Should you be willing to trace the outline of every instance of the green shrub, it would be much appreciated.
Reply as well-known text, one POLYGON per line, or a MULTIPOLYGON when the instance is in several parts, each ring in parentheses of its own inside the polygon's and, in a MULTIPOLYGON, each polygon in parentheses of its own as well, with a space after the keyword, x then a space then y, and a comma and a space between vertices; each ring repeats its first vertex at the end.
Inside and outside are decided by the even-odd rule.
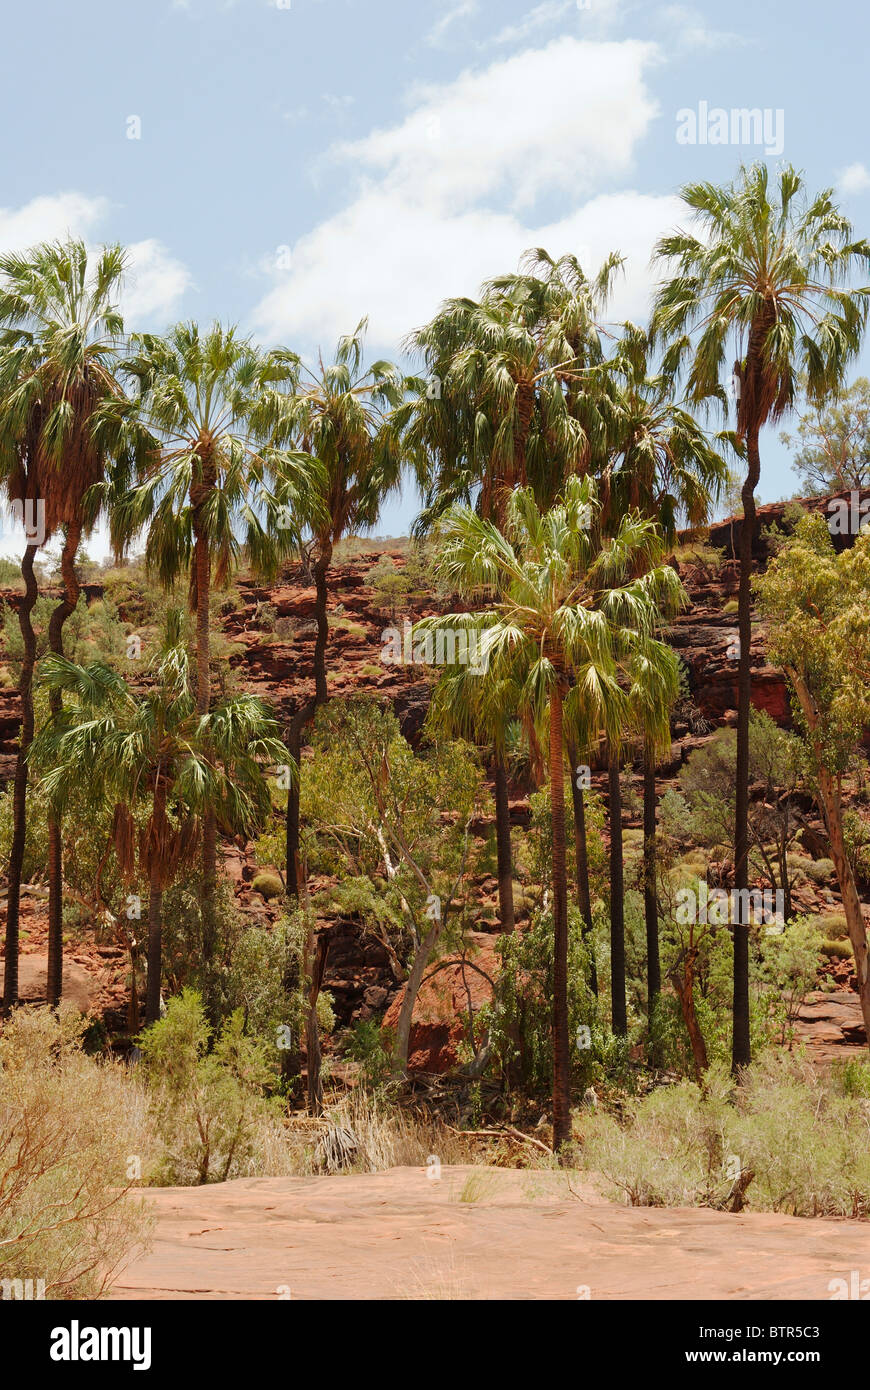
POLYGON ((265 900, 269 900, 281 897, 284 893, 284 886, 280 877, 277 873, 266 871, 259 871, 251 882, 251 890, 260 894, 265 900))
POLYGON ((243 1010, 237 1010, 225 1021, 210 1053, 208 1049, 212 1036, 199 993, 189 989, 170 1001, 164 1018, 144 1031, 140 1039, 144 1067, 151 1089, 151 1116, 162 1150, 152 1182, 194 1186, 256 1172, 263 1129, 273 1142, 281 1130, 279 1113, 264 1096, 272 1078, 266 1045, 246 1035, 243 1010))
POLYGON ((829 884, 835 880, 836 872, 833 860, 826 858, 802 862, 800 867, 813 882, 819 885, 829 884))
POLYGON ((870 1215, 870 1150, 867 1145, 866 1100, 859 1093, 864 1077, 850 1079, 851 1093, 841 1079, 821 1077, 811 1064, 793 1056, 771 1051, 745 1072, 740 1087, 735 1087, 724 1066, 712 1067, 707 1075, 704 1093, 691 1082, 660 1089, 628 1105, 620 1120, 605 1113, 585 1114, 578 1120, 583 1164, 608 1178, 612 1194, 633 1205, 684 1205, 722 1207, 730 1204, 739 1175, 752 1172, 744 1197, 748 1207, 803 1216, 834 1215, 857 1217, 870 1215))
POLYGON ((817 933, 830 941, 840 941, 848 938, 848 928, 845 916, 842 912, 812 915, 808 920, 811 921, 817 933))
MULTIPOLYGON (((262 1043, 271 1067, 282 1072, 285 1082, 290 1079, 285 1069, 286 1053, 297 1054, 308 1016, 307 986, 302 974, 307 928, 303 913, 298 912, 282 918, 272 929, 254 926, 243 930, 235 946, 226 979, 225 1005, 229 1011, 242 1010, 247 1032, 262 1043)), ((329 992, 320 991, 317 1005, 318 1022, 322 1032, 330 1033, 336 1023, 329 992)))
POLYGON ((853 955, 851 943, 847 940, 839 940, 823 939, 819 945, 819 952, 830 959, 845 959, 853 955))
POLYGON ((390 1074, 392 1065, 392 1051, 390 1039, 384 1036, 379 1019, 359 1020, 350 1031, 344 1047, 345 1055, 359 1064, 363 1080, 367 1085, 376 1087, 382 1084, 390 1074))

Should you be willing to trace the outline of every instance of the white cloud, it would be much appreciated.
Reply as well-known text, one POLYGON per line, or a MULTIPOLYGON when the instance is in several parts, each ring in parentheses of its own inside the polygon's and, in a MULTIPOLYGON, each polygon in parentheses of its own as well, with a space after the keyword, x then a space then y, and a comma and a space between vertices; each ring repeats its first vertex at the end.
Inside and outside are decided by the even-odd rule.
POLYGON ((618 279, 609 315, 612 320, 645 318, 651 281, 648 263, 654 241, 677 222, 681 205, 678 199, 628 192, 596 197, 561 219, 545 223, 525 223, 511 214, 485 209, 437 215, 419 206, 410 206, 394 191, 372 190, 295 245, 292 269, 256 307, 256 324, 265 341, 329 346, 368 314, 372 343, 396 353, 403 336, 429 318, 443 299, 455 295, 476 295, 484 278, 515 268, 524 249, 543 245, 554 257, 571 252, 594 270, 611 250, 618 249, 627 257, 626 274, 618 279))
POLYGON ((190 273, 185 265, 170 255, 162 244, 153 238, 130 244, 128 248, 130 264, 121 307, 128 327, 135 329, 144 321, 157 322, 160 326, 171 317, 176 306, 191 284, 190 273))
POLYGON ((360 140, 335 146, 334 156, 364 173, 382 177, 385 187, 399 190, 430 207, 465 206, 493 196, 507 196, 513 208, 528 206, 543 193, 577 193, 602 178, 617 178, 629 169, 635 144, 644 135, 658 108, 644 85, 644 71, 658 53, 654 45, 638 41, 596 44, 563 36, 540 49, 527 51, 494 63, 481 71, 468 70, 449 84, 416 89, 416 107, 401 124, 377 131, 360 140))
MULTIPOLYGON (((99 230, 110 212, 109 200, 101 197, 91 197, 75 192, 39 196, 17 209, 0 209, 0 252, 21 251, 40 242, 62 239, 70 235, 82 238, 90 248, 112 238, 99 230)), ((131 327, 137 327, 144 320, 156 321, 160 327, 170 315, 192 281, 187 268, 170 254, 160 242, 152 238, 128 245, 129 267, 121 307, 131 327)))
POLYGON ((17 209, 0 208, 0 248, 3 252, 18 251, 41 241, 50 241, 65 237, 69 234, 87 239, 108 211, 108 201, 102 198, 89 198, 73 191, 54 195, 39 196, 17 209))
POLYGON ((459 20, 472 17, 478 10, 477 0, 459 0, 459 2, 446 11, 430 28, 425 37, 426 43, 436 48, 443 42, 449 31, 459 20))
POLYGON ((417 104, 402 123, 334 148, 333 156, 356 170, 357 181, 347 206, 295 242, 290 269, 273 273, 273 286, 253 311, 254 325, 264 340, 327 347, 368 313, 373 346, 396 352, 403 336, 428 318, 447 295, 476 294, 483 279, 514 267, 524 249, 542 244, 554 255, 572 252, 595 268, 613 248, 630 257, 612 309, 614 319, 644 316, 649 286, 648 260, 653 241, 678 219, 678 200, 633 192, 607 192, 606 184, 630 171, 635 149, 657 111, 643 83, 645 66, 656 58, 655 46, 632 42, 592 44, 565 37, 542 49, 499 61, 480 73, 466 72, 451 84, 417 93, 417 104), (535 201, 540 195, 557 195, 565 215, 535 215, 535 201))
POLYGON ((734 46, 743 46, 748 41, 745 37, 734 32, 714 29, 705 24, 702 16, 695 7, 677 4, 667 6, 662 12, 661 17, 683 51, 699 50, 713 51, 734 46))
POLYGON ((870 185, 870 173, 864 164, 860 162, 855 162, 843 169, 838 176, 837 185, 840 191, 845 194, 854 194, 864 192, 870 185))
POLYGON ((560 19, 577 10, 576 0, 545 0, 528 12, 515 24, 507 25, 490 40, 494 44, 505 44, 523 41, 537 31, 556 23, 560 19))

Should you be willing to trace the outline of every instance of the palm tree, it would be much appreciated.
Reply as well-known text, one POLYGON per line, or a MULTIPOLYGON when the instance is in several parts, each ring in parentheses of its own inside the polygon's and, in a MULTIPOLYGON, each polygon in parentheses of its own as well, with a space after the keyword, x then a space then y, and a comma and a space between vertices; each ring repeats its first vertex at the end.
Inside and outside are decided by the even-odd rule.
MULTIPOLYGON (((707 519, 711 505, 718 500, 727 481, 728 468, 715 443, 729 443, 728 435, 721 435, 713 442, 694 416, 674 400, 674 382, 666 372, 652 370, 650 363, 652 348, 648 334, 638 326, 626 322, 613 359, 605 365, 609 388, 608 447, 601 479, 605 528, 633 507, 660 524, 666 544, 674 544, 678 520, 695 527, 707 519)), ((661 987, 656 880, 656 754, 669 751, 669 710, 677 696, 678 671, 675 660, 664 688, 637 686, 643 753, 643 809, 644 823, 643 870, 648 982, 648 1013, 651 1024, 661 987)), ((624 898, 619 763, 616 755, 609 762, 611 822, 611 902, 618 935, 624 935, 622 903, 624 898)), ((619 1019, 626 1021, 623 973, 619 1019)))
POLYGON ((485 593, 490 601, 483 611, 427 620, 429 626, 465 627, 480 631, 483 657, 489 665, 483 681, 507 679, 521 684, 521 706, 546 729, 549 752, 554 940, 553 1007, 553 1083, 554 1149, 570 1139, 568 1008, 568 935, 564 776, 566 702, 571 725, 589 742, 593 728, 616 740, 627 714, 626 671, 634 668, 641 655, 655 667, 668 658, 666 648, 651 635, 659 623, 661 606, 675 601, 681 586, 673 568, 661 564, 662 541, 653 523, 630 513, 614 535, 601 546, 585 519, 597 510, 596 488, 591 478, 569 478, 562 498, 547 512, 540 511, 530 489, 516 489, 507 501, 503 532, 466 505, 452 508, 441 521, 439 569, 460 592, 472 597, 485 593), (629 577, 640 567, 645 571, 637 578, 629 577))
POLYGON ((149 888, 146 1023, 156 1022, 160 1013, 163 893, 197 851, 203 816, 212 812, 229 832, 249 834, 268 812, 271 801, 261 765, 281 763, 285 752, 275 722, 261 702, 251 695, 240 695, 200 715, 191 687, 188 653, 171 637, 156 666, 154 683, 143 695, 132 690, 121 675, 98 661, 83 667, 56 655, 47 656, 40 667, 40 683, 68 697, 63 711, 40 732, 33 747, 34 760, 46 770, 41 784, 60 808, 84 775, 114 807, 113 846, 120 873, 127 882, 143 877, 149 888))
MULTIPOLYGON (((483 285, 479 301, 464 298, 445 301, 432 321, 409 337, 408 348, 423 358, 426 374, 410 382, 417 395, 404 410, 404 443, 426 502, 416 529, 425 533, 454 502, 475 503, 481 515, 500 525, 512 487, 530 484, 543 505, 554 497, 571 471, 581 471, 600 423, 595 396, 585 391, 585 370, 603 360, 596 317, 604 305, 621 258, 610 256, 595 279, 589 279, 573 255, 555 261, 540 247, 524 254, 520 273, 498 277, 483 285)), ((513 923, 513 904, 506 891, 513 878, 508 797, 508 773, 503 750, 495 740, 493 763, 502 928, 509 931, 513 923)))
POLYGON ((38 585, 34 569, 35 558, 39 547, 38 519, 35 477, 35 440, 32 428, 22 440, 17 438, 2 424, 2 403, 18 383, 18 354, 13 347, 12 351, 0 347, 0 471, 7 495, 12 502, 30 509, 31 526, 21 563, 24 592, 19 601, 17 612, 24 650, 18 686, 21 709, 21 726, 13 784, 13 828, 7 876, 3 1011, 8 1012, 18 1001, 20 894, 26 841, 28 768, 27 756, 34 732, 34 714, 32 683, 37 653, 36 636, 30 619, 38 596, 38 585))
MULTIPOLYGON (((116 307, 127 259, 120 245, 106 246, 91 260, 84 242, 71 239, 0 258, 0 430, 3 434, 7 488, 12 499, 37 504, 41 534, 47 539, 62 531, 61 573, 64 593, 49 622, 49 649, 62 656, 64 623, 77 606, 80 588, 74 565, 80 541, 95 524, 102 501, 100 489, 108 469, 115 473, 115 486, 120 490, 147 452, 148 439, 135 425, 130 407, 117 380, 118 356, 123 339, 123 323, 116 307)), ((34 654, 28 620, 35 594, 32 578, 33 552, 29 546, 23 569, 26 587, 22 626, 26 655, 22 676, 22 765, 16 769, 16 818, 7 919, 7 996, 16 983, 18 899, 26 820, 26 745, 33 733, 30 694, 34 654)), ((59 819, 49 817, 49 922, 47 998, 54 1006, 62 992, 62 840, 59 819)), ((60 692, 51 692, 51 712, 59 710, 60 692)))
MULTIPOLYGON (((136 534, 147 524, 146 563, 167 589, 184 573, 189 574, 189 605, 196 618, 196 709, 200 716, 208 715, 211 696, 209 607, 212 586, 224 584, 244 554, 258 571, 269 577, 299 541, 300 528, 295 519, 309 505, 307 495, 321 474, 316 462, 284 447, 289 435, 289 409, 298 378, 299 360, 286 349, 263 352, 233 328, 214 323, 206 332, 193 322, 177 324, 165 338, 136 334, 124 371, 139 384, 139 415, 160 445, 145 479, 117 509, 116 532, 122 540, 136 534), (275 493, 279 476, 281 502, 275 493)), ((205 808, 202 833, 204 953, 208 962, 214 951, 214 901, 217 843, 217 817, 205 808)))
MULTIPOLYGON (((405 395, 405 379, 393 364, 379 360, 365 367, 363 361, 366 322, 364 318, 352 333, 340 339, 333 362, 326 366, 320 358, 317 373, 305 373, 289 412, 293 440, 301 450, 317 459, 322 467, 315 485, 309 490, 306 522, 313 536, 308 546, 313 554, 317 631, 314 655, 314 699, 303 703, 292 718, 289 739, 291 755, 298 765, 303 727, 313 718, 316 708, 328 700, 326 653, 328 643, 327 580, 335 546, 344 536, 375 526, 382 501, 399 484, 402 458, 393 413, 400 405, 405 395)), ((296 779, 288 790, 286 870, 288 893, 298 897, 300 885, 299 844, 299 787, 296 779)), ((285 501, 280 481, 277 497, 285 501)))
POLYGON ((408 349, 424 358, 425 375, 412 381, 417 397, 406 410, 405 444, 426 502, 417 527, 425 531, 455 501, 474 502, 482 515, 499 523, 512 487, 530 485, 543 505, 559 492, 567 472, 582 471, 593 438, 600 426, 596 396, 586 390, 592 367, 603 360, 596 318, 606 302, 621 257, 609 256, 596 278, 589 280, 573 255, 554 261, 543 249, 526 252, 520 273, 498 277, 484 284, 479 301, 463 298, 445 301, 433 320, 408 338, 408 349))
MULTIPOLYGON (((669 277, 657 291, 652 321, 654 336, 666 345, 665 366, 672 373, 686 365, 689 400, 727 402, 721 378, 731 360, 739 389, 735 433, 747 460, 740 542, 738 702, 734 882, 741 902, 748 887, 749 717, 751 698, 751 580, 756 523, 755 494, 761 467, 759 442, 762 426, 779 420, 794 406, 800 373, 805 373, 807 399, 816 406, 837 393, 850 360, 858 354, 867 313, 867 288, 848 288, 854 270, 870 265, 870 243, 854 239, 852 227, 833 202, 831 189, 809 198, 803 177, 789 165, 777 172, 772 189, 767 165, 760 163, 742 169, 733 184, 722 187, 700 182, 685 185, 681 196, 699 224, 699 232, 679 231, 660 240, 655 253, 669 277)), ((736 1073, 750 1062, 749 1003, 749 923, 734 922, 734 1002, 732 1067, 736 1073)))

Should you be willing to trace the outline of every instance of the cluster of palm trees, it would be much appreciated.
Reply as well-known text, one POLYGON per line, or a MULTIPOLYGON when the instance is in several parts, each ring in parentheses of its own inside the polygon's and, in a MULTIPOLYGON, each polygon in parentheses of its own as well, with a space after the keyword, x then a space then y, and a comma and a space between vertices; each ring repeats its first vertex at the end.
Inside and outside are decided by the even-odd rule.
MULTIPOLYGON (((164 336, 126 334, 117 307, 126 258, 118 246, 93 257, 75 240, 0 259, 0 477, 10 498, 44 506, 44 539, 60 536, 63 594, 53 613, 42 676, 50 693, 51 721, 33 756, 35 543, 22 559, 22 732, 14 785, 14 829, 8 874, 4 1007, 16 1002, 19 907, 29 766, 49 765, 49 1000, 59 1000, 62 982, 63 799, 78 764, 104 776, 118 805, 114 834, 119 865, 150 882, 149 1015, 159 1004, 159 896, 182 862, 201 861, 204 956, 212 952, 218 830, 251 822, 262 803, 256 769, 281 760, 276 726, 258 702, 212 702, 209 598, 242 560, 268 579, 290 555, 302 556, 314 579, 317 623, 313 689, 284 732, 284 758, 297 765, 305 727, 328 696, 327 576, 341 537, 375 526, 383 500, 409 473, 424 496, 416 530, 437 535, 441 573, 474 610, 436 621, 478 628, 488 658, 485 676, 451 666, 434 689, 433 720, 444 732, 471 737, 492 750, 501 925, 513 928, 513 874, 508 797, 508 730, 521 723, 548 768, 553 825, 554 1025, 556 1143, 568 1135, 566 768, 600 755, 610 771, 612 1027, 627 1030, 620 818, 620 765, 637 748, 644 765, 644 877, 650 1007, 661 988, 655 872, 656 760, 666 743, 679 672, 662 632, 684 597, 667 555, 679 523, 700 524, 724 488, 730 459, 745 460, 739 608, 738 742, 735 888, 748 887, 748 749, 751 627, 750 590, 761 428, 794 405, 799 376, 815 404, 836 393, 861 343, 869 290, 850 286, 870 254, 826 193, 808 198, 800 174, 753 165, 725 187, 694 183, 682 191, 693 228, 664 238, 655 250, 660 276, 648 326, 605 330, 604 313, 622 258, 613 254, 591 280, 574 257, 527 252, 518 272, 487 281, 478 297, 449 300, 405 345, 423 366, 412 376, 383 361, 365 365, 365 321, 311 372, 289 349, 263 350, 231 328, 181 323, 164 336), (80 540, 103 516, 119 553, 144 532, 146 564, 167 588, 186 575, 196 626, 195 675, 174 632, 156 657, 145 694, 102 670, 73 667, 63 656, 63 625, 80 597, 75 562, 80 540), (738 383, 736 418, 724 385, 731 374, 738 383)), ((748 925, 734 923, 734 1066, 749 1062, 748 925)), ((287 804, 287 888, 302 891, 298 778, 287 804)), ((583 794, 571 774, 580 904, 587 932, 592 926, 583 836, 583 794)))

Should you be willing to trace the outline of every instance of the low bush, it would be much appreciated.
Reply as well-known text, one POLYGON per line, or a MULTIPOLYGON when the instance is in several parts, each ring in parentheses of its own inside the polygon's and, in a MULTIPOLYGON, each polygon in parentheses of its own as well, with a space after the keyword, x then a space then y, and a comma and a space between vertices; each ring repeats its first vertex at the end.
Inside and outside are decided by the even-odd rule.
POLYGON ((144 1090, 120 1064, 96 1061, 81 1050, 84 1020, 63 1005, 57 1017, 46 1009, 19 1008, 4 1025, 0 1043, 0 1280, 32 1282, 49 1299, 99 1298, 118 1271, 147 1243, 150 1221, 142 1201, 129 1192, 147 1165, 147 1103, 144 1090))
POLYGON ((584 1114, 577 1122, 582 1165, 604 1175, 612 1195, 632 1205, 730 1207, 742 1178, 747 1207, 802 1216, 870 1217, 870 1156, 865 1071, 858 1071, 823 1077, 799 1057, 769 1052, 745 1073, 742 1086, 736 1087, 723 1066, 711 1068, 703 1091, 691 1081, 659 1090, 629 1104, 621 1118, 605 1113, 584 1114))

